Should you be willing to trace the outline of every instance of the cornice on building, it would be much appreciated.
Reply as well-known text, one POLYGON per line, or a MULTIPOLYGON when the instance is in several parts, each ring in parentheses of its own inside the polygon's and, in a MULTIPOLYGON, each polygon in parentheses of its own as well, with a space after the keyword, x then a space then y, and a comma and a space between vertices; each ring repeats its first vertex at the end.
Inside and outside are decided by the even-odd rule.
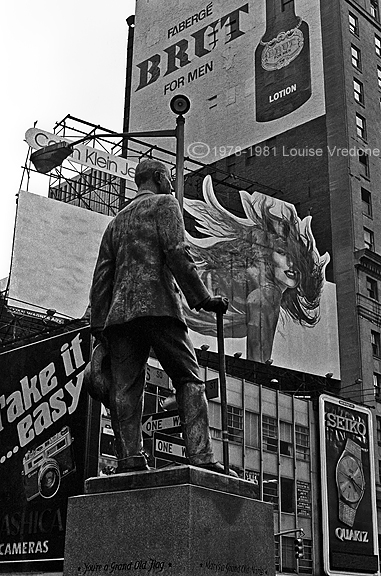
POLYGON ((381 279, 381 256, 376 252, 370 250, 366 248, 354 252, 355 262, 355 268, 363 272, 367 273, 371 273, 379 279, 381 279))

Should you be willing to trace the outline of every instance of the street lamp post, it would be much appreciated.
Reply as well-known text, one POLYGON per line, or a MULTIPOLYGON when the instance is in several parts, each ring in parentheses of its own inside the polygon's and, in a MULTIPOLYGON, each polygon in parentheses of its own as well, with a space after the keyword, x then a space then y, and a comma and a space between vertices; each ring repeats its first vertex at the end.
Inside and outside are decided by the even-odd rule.
POLYGON ((46 174, 54 168, 60 166, 65 159, 72 155, 75 146, 86 141, 104 137, 123 138, 138 137, 142 138, 151 137, 172 137, 176 138, 176 172, 175 193, 181 209, 183 209, 184 183, 184 131, 185 119, 183 115, 190 110, 190 100, 186 96, 178 95, 171 99, 170 106, 172 111, 177 115, 176 124, 176 129, 166 130, 113 133, 94 134, 86 136, 71 143, 64 141, 58 142, 35 151, 31 155, 30 159, 38 172, 46 174))

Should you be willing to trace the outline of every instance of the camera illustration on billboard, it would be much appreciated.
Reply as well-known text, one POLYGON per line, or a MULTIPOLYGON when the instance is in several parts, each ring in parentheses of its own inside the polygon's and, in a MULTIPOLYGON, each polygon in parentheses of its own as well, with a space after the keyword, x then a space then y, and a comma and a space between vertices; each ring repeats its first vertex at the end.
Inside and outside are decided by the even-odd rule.
POLYGON ((62 478, 75 471, 75 464, 72 444, 73 440, 68 426, 65 426, 62 430, 34 449, 28 451, 23 458, 23 477, 26 499, 29 501, 39 496, 43 498, 51 498, 56 495, 60 487, 62 478))
MULTIPOLYGON (((194 257, 200 270, 203 281, 210 289, 228 297, 231 305, 224 317, 226 338, 246 338, 246 358, 264 363, 272 357, 273 342, 279 321, 289 319, 303 327, 314 327, 320 320, 319 306, 325 279, 325 268, 329 260, 328 252, 321 257, 317 249, 311 229, 311 217, 299 218, 293 205, 272 198, 257 192, 250 194, 244 190, 239 193, 246 218, 236 216, 221 206, 214 193, 211 177, 207 176, 203 183, 204 201, 184 199, 184 209, 194 218, 200 237, 187 236, 194 257)), ((196 313, 187 309, 187 321, 191 329, 204 335, 215 335, 215 322, 212 314, 204 311, 196 313)))

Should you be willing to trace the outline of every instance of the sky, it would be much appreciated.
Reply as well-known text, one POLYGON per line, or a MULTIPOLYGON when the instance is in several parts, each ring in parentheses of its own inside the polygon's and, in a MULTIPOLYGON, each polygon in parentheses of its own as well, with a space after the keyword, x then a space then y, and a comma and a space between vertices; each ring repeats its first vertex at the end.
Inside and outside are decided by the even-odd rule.
MULTIPOLYGON (((29 147, 24 140, 25 131, 37 122, 37 127, 52 133, 55 124, 69 114, 83 120, 116 131, 122 131, 124 102, 126 55, 128 28, 125 20, 135 12, 135 0, 66 0, 62 3, 55 0, 12 0, 3 4, 0 40, 0 74, 2 88, 1 92, 0 115, 1 136, 0 141, 0 279, 9 275, 17 196, 29 147)), ((31 191, 47 196, 48 178, 36 176, 35 187, 31 191)))

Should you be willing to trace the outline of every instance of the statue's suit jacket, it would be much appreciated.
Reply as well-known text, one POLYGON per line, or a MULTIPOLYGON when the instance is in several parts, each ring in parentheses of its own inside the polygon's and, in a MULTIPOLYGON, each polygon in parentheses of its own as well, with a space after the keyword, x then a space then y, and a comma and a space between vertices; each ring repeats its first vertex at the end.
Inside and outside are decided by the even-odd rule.
POLYGON ((209 297, 209 293, 198 275, 195 263, 190 254, 185 239, 185 231, 182 215, 177 201, 172 195, 158 194, 148 191, 143 191, 110 222, 103 236, 94 273, 90 295, 91 317, 91 327, 94 332, 114 325, 126 323, 138 317, 151 316, 167 316, 176 318, 185 324, 183 314, 179 286, 191 308, 197 308, 200 303, 209 297))

